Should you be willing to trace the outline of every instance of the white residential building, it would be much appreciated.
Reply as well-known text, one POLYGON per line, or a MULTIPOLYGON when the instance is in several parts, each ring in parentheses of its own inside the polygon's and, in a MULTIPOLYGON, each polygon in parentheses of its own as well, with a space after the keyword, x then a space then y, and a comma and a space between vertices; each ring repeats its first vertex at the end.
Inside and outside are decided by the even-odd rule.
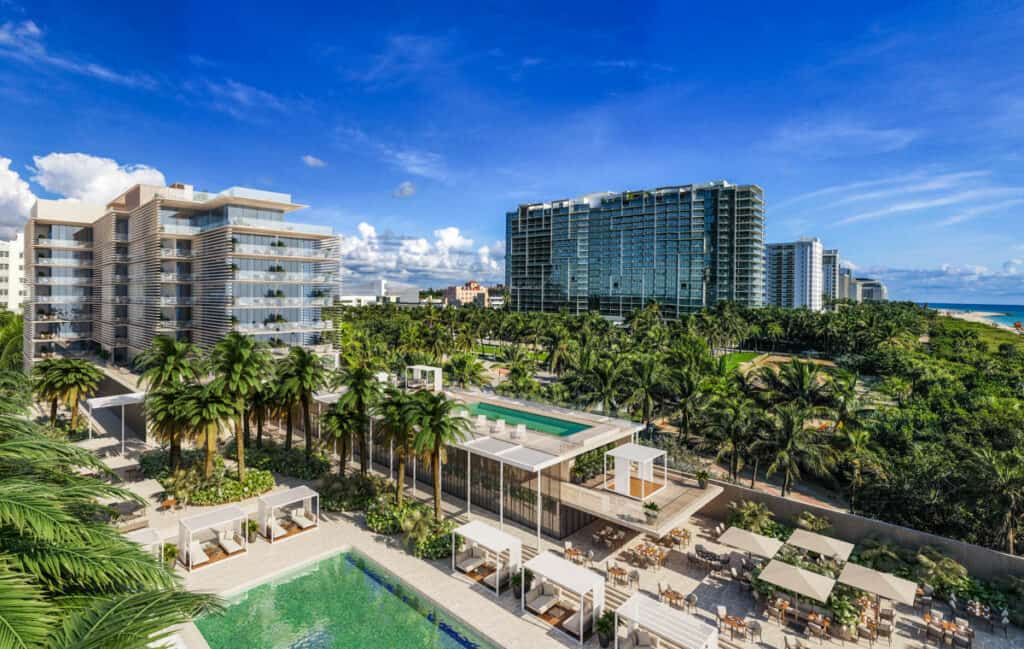
POLYGON ((803 238, 794 242, 770 244, 766 247, 766 304, 789 308, 805 308, 819 312, 823 308, 822 245, 818 238, 803 238))
POLYGON ((27 289, 24 282, 24 232, 19 232, 14 240, 0 241, 0 306, 12 312, 20 312, 27 295, 27 289))
POLYGON ((841 297, 839 291, 840 277, 840 251, 837 249, 825 249, 822 254, 822 280, 823 294, 825 302, 837 300, 841 297))

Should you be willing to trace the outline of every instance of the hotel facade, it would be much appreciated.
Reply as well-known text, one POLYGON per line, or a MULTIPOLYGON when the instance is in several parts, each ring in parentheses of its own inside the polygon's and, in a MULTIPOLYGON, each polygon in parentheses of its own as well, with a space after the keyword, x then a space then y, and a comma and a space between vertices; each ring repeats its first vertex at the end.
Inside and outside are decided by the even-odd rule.
POLYGON ((506 284, 512 310, 556 312, 565 309, 572 314, 594 311, 608 317, 621 318, 650 301, 658 301, 666 317, 677 317, 726 300, 754 308, 764 304, 764 243, 765 209, 763 190, 757 186, 719 182, 616 193, 596 193, 577 198, 522 205, 506 215, 506 284))
POLYGON ((330 305, 339 285, 339 240, 328 227, 285 221, 285 215, 305 206, 293 203, 289 194, 235 187, 216 193, 196 191, 191 185, 177 184, 168 187, 136 185, 103 206, 40 199, 34 206, 25 228, 26 253, 25 364, 54 355, 96 355, 126 365, 160 334, 209 348, 229 331, 236 330, 283 349, 293 344, 328 351, 321 334, 332 326, 321 319, 321 308, 330 305))
POLYGON ((815 238, 805 238, 794 242, 771 244, 767 245, 766 260, 766 268, 767 304, 787 308, 805 308, 819 312, 823 307, 823 276, 822 267, 823 251, 821 241, 815 238))

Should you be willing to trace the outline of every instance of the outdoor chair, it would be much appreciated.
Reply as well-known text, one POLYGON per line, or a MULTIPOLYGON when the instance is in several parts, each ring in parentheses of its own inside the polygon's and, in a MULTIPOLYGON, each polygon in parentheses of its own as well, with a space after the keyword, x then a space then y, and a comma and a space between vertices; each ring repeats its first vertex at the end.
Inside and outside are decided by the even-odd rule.
POLYGON ((727 611, 726 607, 722 605, 718 605, 716 608, 716 613, 718 624, 720 632, 723 628, 724 622, 727 615, 727 611))
POLYGON ((586 558, 586 563, 588 567, 592 567, 595 559, 595 554, 592 549, 587 551, 586 558))
POLYGON ((893 608, 887 608, 881 608, 879 612, 879 617, 881 620, 885 620, 893 622, 895 617, 895 612, 893 608))
POLYGON ((304 530, 312 527, 316 524, 312 520, 306 517, 303 513, 298 512, 290 515, 290 517, 300 528, 304 530))
POLYGON ((751 641, 753 641, 756 634, 759 643, 763 641, 762 628, 761 623, 755 620, 751 620, 746 623, 747 634, 751 641))
POLYGON ((559 601, 558 590, 553 584, 547 583, 543 583, 537 585, 526 594, 526 608, 534 613, 538 615, 543 615, 559 601))
POLYGON ((938 622, 942 621, 944 616, 943 612, 936 609, 932 609, 929 611, 932 620, 938 622))
POLYGON ((879 637, 886 637, 891 647, 893 638, 893 627, 891 623, 885 621, 881 621, 876 628, 876 635, 879 637))
POLYGON ((627 587, 634 586, 639 591, 640 579, 640 575, 639 570, 633 569, 629 571, 627 583, 627 587))
POLYGON ((779 625, 782 626, 782 621, 781 616, 782 614, 780 609, 773 605, 769 605, 766 610, 768 615, 770 619, 774 618, 779 625))
POLYGON ((229 530, 221 530, 218 534, 218 545, 223 549, 226 554, 231 555, 243 550, 242 546, 235 541, 233 532, 229 530))
POLYGON ((953 642, 955 647, 959 649, 968 649, 972 646, 972 642, 971 638, 961 633, 956 633, 953 637, 953 642))
POLYGON ((875 632, 869 627, 865 624, 861 624, 857 626, 858 638, 865 638, 869 640, 869 644, 872 646, 877 636, 875 632))
POLYGON ((994 625, 999 628, 1004 632, 1004 637, 1008 637, 1008 630, 1010 623, 1008 616, 1004 612, 1004 615, 1001 620, 998 624, 994 625))
POLYGON ((698 604, 698 596, 692 593, 687 595, 685 599, 686 605, 688 609, 691 613, 695 612, 698 604))
POLYGON ((925 645, 931 640, 934 639, 937 646, 940 645, 943 639, 944 632, 941 626, 934 624, 927 624, 925 631, 925 645))
POLYGON ((970 627, 969 622, 966 618, 958 617, 954 617, 954 621, 956 625, 962 629, 966 629, 970 627))
POLYGON ((822 626, 816 623, 811 622, 806 625, 805 634, 808 637, 814 637, 818 639, 820 645, 825 637, 825 632, 822 626))

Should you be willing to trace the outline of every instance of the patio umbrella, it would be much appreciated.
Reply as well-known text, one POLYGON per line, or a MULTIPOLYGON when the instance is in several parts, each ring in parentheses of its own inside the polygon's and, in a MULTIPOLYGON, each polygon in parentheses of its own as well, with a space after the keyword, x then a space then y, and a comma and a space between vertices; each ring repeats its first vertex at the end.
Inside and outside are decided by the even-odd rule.
POLYGON ((796 529, 785 543, 789 545, 812 551, 823 557, 834 558, 840 561, 847 561, 854 548, 853 544, 830 537, 801 529, 796 529))
POLYGON ((825 604, 835 584, 833 579, 778 560, 772 560, 761 572, 757 579, 773 584, 782 588, 825 604))
POLYGON ((910 606, 914 604, 917 587, 915 583, 895 576, 891 574, 879 571, 852 563, 846 563, 840 575, 838 581, 849 586, 878 595, 884 598, 910 606))
POLYGON ((772 558, 784 544, 780 541, 737 527, 729 527, 718 539, 719 543, 765 558, 772 558))

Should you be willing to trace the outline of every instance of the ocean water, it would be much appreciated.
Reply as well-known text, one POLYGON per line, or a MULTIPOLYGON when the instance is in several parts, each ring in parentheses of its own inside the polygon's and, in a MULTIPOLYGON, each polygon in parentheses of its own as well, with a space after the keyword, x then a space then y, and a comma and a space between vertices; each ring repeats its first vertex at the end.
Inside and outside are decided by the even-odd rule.
POLYGON ((941 309, 961 311, 977 311, 1000 314, 987 318, 993 321, 1012 327, 1016 321, 1024 323, 1024 305, 967 304, 949 303, 933 303, 924 303, 925 306, 936 309, 941 309))

